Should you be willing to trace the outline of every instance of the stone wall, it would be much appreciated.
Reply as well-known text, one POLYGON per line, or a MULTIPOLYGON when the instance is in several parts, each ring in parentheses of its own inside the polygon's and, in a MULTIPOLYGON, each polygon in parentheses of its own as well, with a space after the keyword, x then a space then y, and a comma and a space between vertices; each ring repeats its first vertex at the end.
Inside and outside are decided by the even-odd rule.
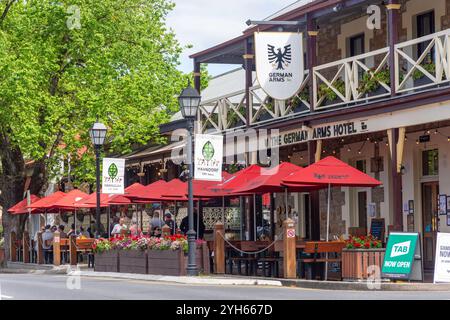
MULTIPOLYGON (((339 236, 346 233, 346 221, 342 217, 342 207, 345 203, 345 194, 340 187, 331 188, 330 218, 330 239, 332 239, 334 235, 339 236)), ((327 199, 328 189, 326 189, 319 191, 320 201, 321 238, 326 239, 327 212, 327 199)))

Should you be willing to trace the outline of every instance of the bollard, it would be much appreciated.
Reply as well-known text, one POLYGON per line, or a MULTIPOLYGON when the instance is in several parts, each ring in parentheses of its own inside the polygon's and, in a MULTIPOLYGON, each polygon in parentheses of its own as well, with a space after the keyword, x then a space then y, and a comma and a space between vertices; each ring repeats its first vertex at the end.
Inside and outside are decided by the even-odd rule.
POLYGON ((12 262, 16 262, 17 260, 17 249, 16 245, 17 237, 15 232, 11 232, 10 237, 10 259, 12 262))
POLYGON ((70 259, 70 265, 74 265, 76 266, 78 261, 77 260, 77 250, 76 241, 76 237, 75 235, 71 235, 69 238, 69 249, 70 255, 69 253, 70 259))
POLYGON ((30 263, 30 250, 29 233, 26 231, 24 231, 22 239, 23 255, 23 262, 26 263, 30 263))
POLYGON ((284 278, 289 279, 296 279, 296 238, 295 225, 294 221, 289 218, 283 222, 283 264, 284 278))
POLYGON ((171 229, 168 225, 164 225, 162 228, 162 235, 163 237, 170 236, 171 234, 171 229))
POLYGON ((38 237, 37 254, 37 263, 40 264, 44 264, 44 260, 43 249, 42 231, 38 232, 38 237))
POLYGON ((225 242, 223 236, 224 238, 224 224, 220 222, 219 222, 215 224, 214 235, 214 272, 217 274, 225 274, 225 242))
POLYGON ((55 266, 60 266, 61 264, 61 242, 60 233, 59 231, 55 231, 54 233, 53 242, 53 262, 55 266))

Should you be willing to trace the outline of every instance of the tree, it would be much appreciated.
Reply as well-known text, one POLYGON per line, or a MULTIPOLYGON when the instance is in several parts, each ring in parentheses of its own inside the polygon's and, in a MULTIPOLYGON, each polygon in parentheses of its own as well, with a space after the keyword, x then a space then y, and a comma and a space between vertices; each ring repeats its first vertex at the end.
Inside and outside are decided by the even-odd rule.
MULTIPOLYGON (((0 158, 1 162, 0 183, 0 204, 5 210, 24 198, 25 161, 33 161, 33 170, 30 187, 31 194, 41 194, 45 190, 50 177, 59 172, 60 160, 69 157, 79 164, 75 173, 78 179, 90 182, 94 179, 94 158, 88 131, 97 118, 109 127, 109 138, 105 148, 106 153, 124 153, 130 151, 130 146, 159 140, 159 125, 168 120, 170 115, 177 110, 177 96, 189 78, 176 69, 182 49, 176 39, 174 33, 165 26, 165 16, 174 7, 168 0, 59 0, 0 0, 0 158)), ((4 214, 5 245, 9 245, 9 233, 13 230, 21 232, 24 220, 4 214)))

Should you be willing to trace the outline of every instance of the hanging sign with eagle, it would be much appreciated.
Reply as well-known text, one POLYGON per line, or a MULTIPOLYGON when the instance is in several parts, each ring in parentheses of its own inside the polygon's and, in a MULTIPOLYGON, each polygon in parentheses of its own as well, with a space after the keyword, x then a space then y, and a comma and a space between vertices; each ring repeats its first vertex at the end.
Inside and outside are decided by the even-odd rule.
POLYGON ((256 32, 255 37, 256 69, 257 80, 264 91, 271 97, 278 100, 286 100, 293 97, 299 91, 304 78, 304 61, 302 33, 280 32, 256 32))

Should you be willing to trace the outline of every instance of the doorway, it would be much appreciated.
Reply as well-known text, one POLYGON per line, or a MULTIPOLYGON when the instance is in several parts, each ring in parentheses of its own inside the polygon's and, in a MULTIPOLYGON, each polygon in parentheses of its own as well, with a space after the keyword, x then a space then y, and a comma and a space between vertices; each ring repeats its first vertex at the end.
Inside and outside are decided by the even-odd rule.
POLYGON ((433 269, 434 267, 435 254, 436 240, 439 222, 438 208, 439 182, 428 182, 422 184, 422 211, 423 243, 424 267, 426 269, 433 269))
POLYGON ((365 191, 363 192, 359 192, 357 193, 358 203, 358 226, 365 229, 365 234, 367 234, 367 192, 365 191))

